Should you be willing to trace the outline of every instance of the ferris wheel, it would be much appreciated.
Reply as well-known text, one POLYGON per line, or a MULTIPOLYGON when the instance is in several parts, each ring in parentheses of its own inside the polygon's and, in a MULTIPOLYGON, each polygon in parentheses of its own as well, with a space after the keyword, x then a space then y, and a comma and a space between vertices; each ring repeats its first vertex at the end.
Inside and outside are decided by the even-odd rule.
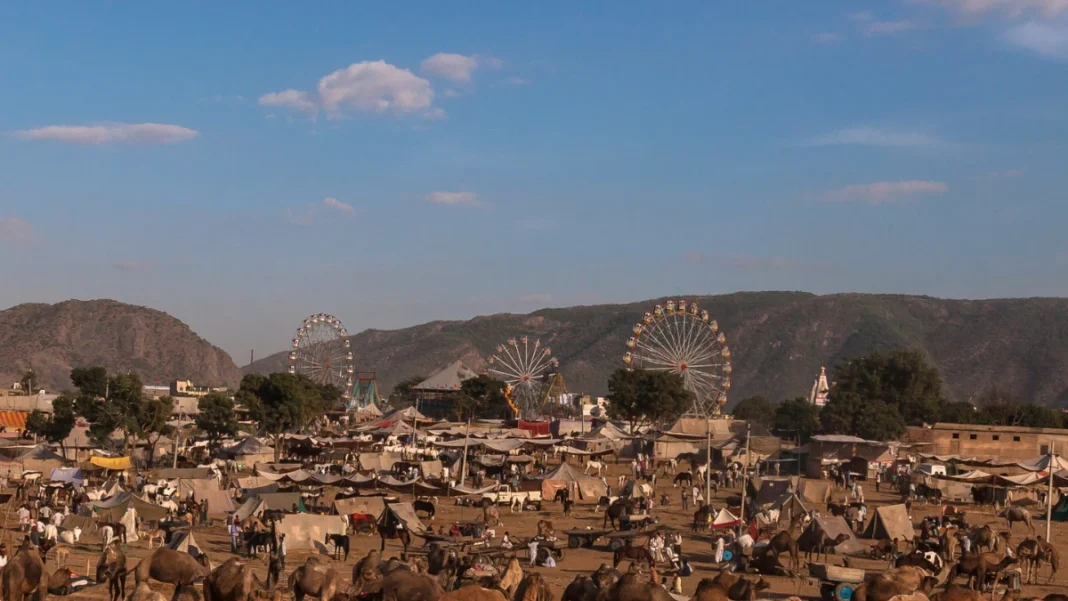
POLYGON ((320 313, 310 316, 304 320, 292 340, 292 346, 289 355, 289 373, 305 375, 317 383, 333 385, 341 390, 346 400, 350 398, 354 380, 353 354, 347 331, 339 319, 329 314, 320 313))
POLYGON ((537 415, 541 409, 544 376, 551 370, 559 367, 559 361, 552 356, 550 346, 542 347, 539 339, 531 341, 526 335, 519 338, 510 338, 504 343, 496 346, 496 353, 488 357, 489 371, 510 386, 510 398, 517 408, 522 417, 527 418, 537 415))
POLYGON ((726 402, 732 370, 730 350, 717 322, 710 317, 708 311, 684 300, 668 300, 664 306, 656 305, 652 312, 645 312, 641 322, 633 326, 633 336, 626 341, 628 349, 622 360, 630 368, 669 372, 681 375, 687 389, 695 395, 694 405, 689 414, 703 417, 717 414, 726 402))

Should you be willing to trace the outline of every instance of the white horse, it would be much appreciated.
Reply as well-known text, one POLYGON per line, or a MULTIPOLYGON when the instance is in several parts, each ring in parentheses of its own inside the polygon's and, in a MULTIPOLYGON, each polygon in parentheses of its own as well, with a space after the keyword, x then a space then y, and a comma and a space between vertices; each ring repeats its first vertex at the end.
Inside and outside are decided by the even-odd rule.
POLYGON ((178 510, 178 504, 174 500, 168 499, 159 503, 160 506, 168 510, 174 514, 177 514, 178 510))
POLYGON ((103 499, 105 493, 101 488, 96 490, 87 491, 86 495, 90 501, 99 501, 103 499))
POLYGON ((59 534, 59 539, 60 541, 69 545, 73 545, 79 541, 82 531, 80 527, 77 527, 72 530, 65 530, 59 534))
POLYGON ((593 460, 587 462, 586 467, 584 473, 588 474, 591 469, 596 470, 598 478, 600 477, 602 472, 605 468, 605 464, 600 461, 591 461, 593 460))
POLYGON ((105 550, 114 538, 114 532, 112 526, 104 526, 101 530, 101 534, 103 545, 103 547, 105 550))

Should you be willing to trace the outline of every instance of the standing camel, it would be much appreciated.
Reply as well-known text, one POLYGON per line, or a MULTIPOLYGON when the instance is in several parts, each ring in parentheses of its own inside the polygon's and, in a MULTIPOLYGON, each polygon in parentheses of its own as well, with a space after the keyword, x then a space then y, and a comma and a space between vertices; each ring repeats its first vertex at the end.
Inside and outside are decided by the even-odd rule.
POLYGON ((1035 532, 1030 512, 1023 507, 1009 506, 998 513, 998 517, 1004 517, 1007 523, 1007 527, 1010 533, 1015 522, 1022 522, 1027 526, 1030 536, 1034 536, 1035 532))

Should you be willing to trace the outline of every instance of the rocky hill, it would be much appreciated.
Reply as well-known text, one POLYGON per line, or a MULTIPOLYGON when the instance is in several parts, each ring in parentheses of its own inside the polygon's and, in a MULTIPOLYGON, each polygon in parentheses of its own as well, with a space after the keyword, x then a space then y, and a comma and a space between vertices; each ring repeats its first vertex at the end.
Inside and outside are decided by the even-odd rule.
POLYGON ((27 369, 34 369, 46 391, 70 388, 69 374, 73 367, 100 365, 113 372, 132 370, 141 375, 145 383, 164 384, 177 379, 189 379, 198 384, 219 385, 236 385, 242 374, 228 354, 198 336, 187 325, 163 312, 108 300, 79 301, 73 300, 54 304, 23 304, 0 312, 0 382, 5 387, 18 380, 27 369))
MULTIPOLYGON (((734 386, 729 397, 733 401, 758 393, 774 400, 807 394, 822 365, 829 367, 846 358, 881 349, 912 347, 924 350, 941 371, 952 399, 971 400, 995 386, 1022 399, 1052 406, 1068 405, 1068 299, 947 300, 916 296, 847 294, 819 296, 806 293, 763 292, 687 298, 696 301, 719 321, 731 347, 734 360, 734 386)), ((660 299, 624 304, 547 309, 524 315, 504 314, 480 317, 466 321, 439 321, 394 331, 369 330, 351 337, 358 371, 375 371, 382 391, 387 393, 397 381, 416 375, 426 375, 459 357, 479 371, 496 345, 511 336, 529 335, 551 345, 570 391, 604 394, 607 375, 622 365, 621 359, 632 325, 660 299)), ((286 354, 278 353, 246 367, 242 370, 265 373, 286 368, 286 354)))

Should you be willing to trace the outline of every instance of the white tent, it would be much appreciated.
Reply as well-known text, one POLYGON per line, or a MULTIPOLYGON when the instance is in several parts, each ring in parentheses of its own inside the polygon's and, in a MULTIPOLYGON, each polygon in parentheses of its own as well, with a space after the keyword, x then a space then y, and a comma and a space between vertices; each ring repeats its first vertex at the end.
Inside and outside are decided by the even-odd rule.
POLYGON ((722 508, 713 520, 711 526, 713 529, 734 527, 741 523, 740 519, 725 508, 722 508))

